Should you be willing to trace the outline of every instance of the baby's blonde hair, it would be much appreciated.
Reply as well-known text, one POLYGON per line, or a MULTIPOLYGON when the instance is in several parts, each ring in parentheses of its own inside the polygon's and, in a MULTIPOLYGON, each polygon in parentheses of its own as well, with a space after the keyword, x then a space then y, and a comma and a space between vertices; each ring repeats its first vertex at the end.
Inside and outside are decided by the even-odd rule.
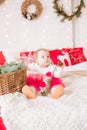
POLYGON ((37 49, 34 54, 34 59, 36 62, 38 55, 39 51, 42 51, 49 52, 49 50, 44 48, 39 48, 41 49, 37 49))

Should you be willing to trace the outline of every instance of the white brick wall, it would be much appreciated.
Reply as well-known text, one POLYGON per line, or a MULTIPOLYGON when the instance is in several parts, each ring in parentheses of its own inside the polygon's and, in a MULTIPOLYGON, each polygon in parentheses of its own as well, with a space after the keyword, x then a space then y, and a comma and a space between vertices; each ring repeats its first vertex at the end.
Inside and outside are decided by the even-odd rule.
POLYGON ((82 15, 76 22, 76 26, 75 31, 76 37, 75 41, 76 39, 76 46, 83 46, 84 47, 84 51, 87 57, 87 0, 83 0, 85 1, 86 9, 85 7, 82 11, 82 15))
MULTIPOLYGON (((0 50, 14 50, 18 51, 29 50, 34 50, 41 47, 49 48, 49 49, 53 48, 72 47, 73 47, 73 41, 72 36, 73 32, 72 27, 72 21, 67 21, 63 23, 60 22, 61 17, 56 16, 55 12, 54 14, 54 9, 52 8, 53 4, 53 0, 40 0, 40 3, 41 1, 43 7, 43 11, 41 15, 38 19, 30 21, 22 17, 21 12, 21 8, 22 0, 7 0, 1 5, 0 6, 0 50)), ((85 52, 86 52, 87 44, 87 28, 86 30, 87 22, 87 8, 83 10, 83 12, 82 17, 77 20, 76 18, 75 29, 75 46, 82 46, 85 48, 85 52)), ((70 10, 71 6, 70 1, 66 0, 63 0, 64 5, 68 11, 70 10)), ((86 4, 87 6, 87 0, 85 0, 86 4)))

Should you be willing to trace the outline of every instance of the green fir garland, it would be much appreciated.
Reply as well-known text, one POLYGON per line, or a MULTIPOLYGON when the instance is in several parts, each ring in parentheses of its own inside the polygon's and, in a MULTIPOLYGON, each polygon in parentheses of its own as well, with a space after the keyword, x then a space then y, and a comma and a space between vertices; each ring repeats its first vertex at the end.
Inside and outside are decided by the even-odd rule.
POLYGON ((82 12, 82 10, 81 12, 82 8, 85 8, 85 5, 84 0, 80 0, 80 4, 76 7, 75 7, 77 10, 71 13, 73 14, 69 15, 65 12, 63 5, 61 6, 59 6, 58 1, 59 0, 54 0, 53 5, 54 3, 53 7, 55 11, 55 14, 56 12, 58 16, 62 16, 63 18, 62 17, 61 22, 64 22, 65 20, 69 20, 69 21, 73 19, 74 17, 79 18, 81 16, 82 12))
POLYGON ((14 72, 18 70, 22 69, 22 67, 26 66, 24 65, 24 61, 22 61, 18 64, 15 62, 6 63, 4 66, 0 66, 0 74, 2 74, 14 72))

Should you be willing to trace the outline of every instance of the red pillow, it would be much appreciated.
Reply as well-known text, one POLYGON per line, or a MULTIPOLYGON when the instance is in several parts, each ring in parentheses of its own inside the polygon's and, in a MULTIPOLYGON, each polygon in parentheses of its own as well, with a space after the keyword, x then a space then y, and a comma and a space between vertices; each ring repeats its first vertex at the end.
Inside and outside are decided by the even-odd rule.
POLYGON ((30 63, 34 62, 34 58, 33 57, 34 51, 29 52, 29 51, 25 52, 20 52, 20 57, 22 60, 26 60, 29 64, 30 63))
POLYGON ((2 51, 0 51, 0 65, 4 65, 6 61, 5 57, 4 56, 2 51))
POLYGON ((68 66, 72 65, 71 64, 70 58, 68 52, 63 52, 62 50, 62 55, 60 55, 59 54, 58 59, 60 61, 60 65, 62 61, 63 65, 68 66))
POLYGON ((6 130, 6 128, 4 124, 3 125, 3 121, 1 117, 0 118, 0 130, 6 130))
MULTIPOLYGON (((30 63, 34 62, 34 58, 33 57, 34 51, 30 51, 32 52, 20 52, 20 58, 28 61, 28 63, 30 63)), ((51 60, 52 60, 54 64, 58 64, 58 60, 57 57, 58 55, 62 55, 62 54, 61 50, 55 49, 53 50, 49 50, 51 60)))
POLYGON ((49 53, 50 51, 50 56, 54 64, 59 65, 60 65, 65 64, 63 65, 67 66, 71 65, 71 62, 67 52, 65 54, 62 50, 56 49, 54 50, 50 50, 49 53), (63 64, 61 64, 61 63, 62 63, 63 64))
POLYGON ((68 52, 71 62, 72 65, 77 64, 82 62, 87 61, 86 57, 85 56, 83 51, 83 47, 79 47, 75 48, 64 48, 62 49, 63 51, 68 52))
POLYGON ((53 63, 57 65, 59 61, 58 58, 59 55, 62 55, 62 51, 58 49, 53 49, 55 50, 49 50, 50 54, 50 57, 53 62, 53 63))
MULTIPOLYGON (((58 49, 52 49, 54 50, 49 50, 50 56, 51 59, 54 64, 58 65, 60 62, 64 62, 62 63, 65 64, 67 66, 71 65, 70 64, 69 61, 67 57, 63 60, 61 61, 61 59, 57 56, 64 56, 65 58, 65 54, 63 54, 62 50, 58 49)), ((34 58, 33 57, 34 51, 30 51, 32 52, 21 52, 20 54, 20 58, 27 61, 29 63, 30 63, 34 62, 34 58)), ((63 58, 62 57, 62 59, 63 59, 63 58)))

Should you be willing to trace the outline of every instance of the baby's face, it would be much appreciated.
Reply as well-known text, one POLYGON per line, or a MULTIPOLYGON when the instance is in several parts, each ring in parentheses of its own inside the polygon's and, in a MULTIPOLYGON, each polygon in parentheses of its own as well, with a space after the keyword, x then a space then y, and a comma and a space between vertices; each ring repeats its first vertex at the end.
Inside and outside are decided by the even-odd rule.
POLYGON ((48 51, 47 51, 42 50, 38 52, 37 61, 37 62, 39 65, 39 66, 44 68, 49 66, 51 62, 50 56, 48 51))

